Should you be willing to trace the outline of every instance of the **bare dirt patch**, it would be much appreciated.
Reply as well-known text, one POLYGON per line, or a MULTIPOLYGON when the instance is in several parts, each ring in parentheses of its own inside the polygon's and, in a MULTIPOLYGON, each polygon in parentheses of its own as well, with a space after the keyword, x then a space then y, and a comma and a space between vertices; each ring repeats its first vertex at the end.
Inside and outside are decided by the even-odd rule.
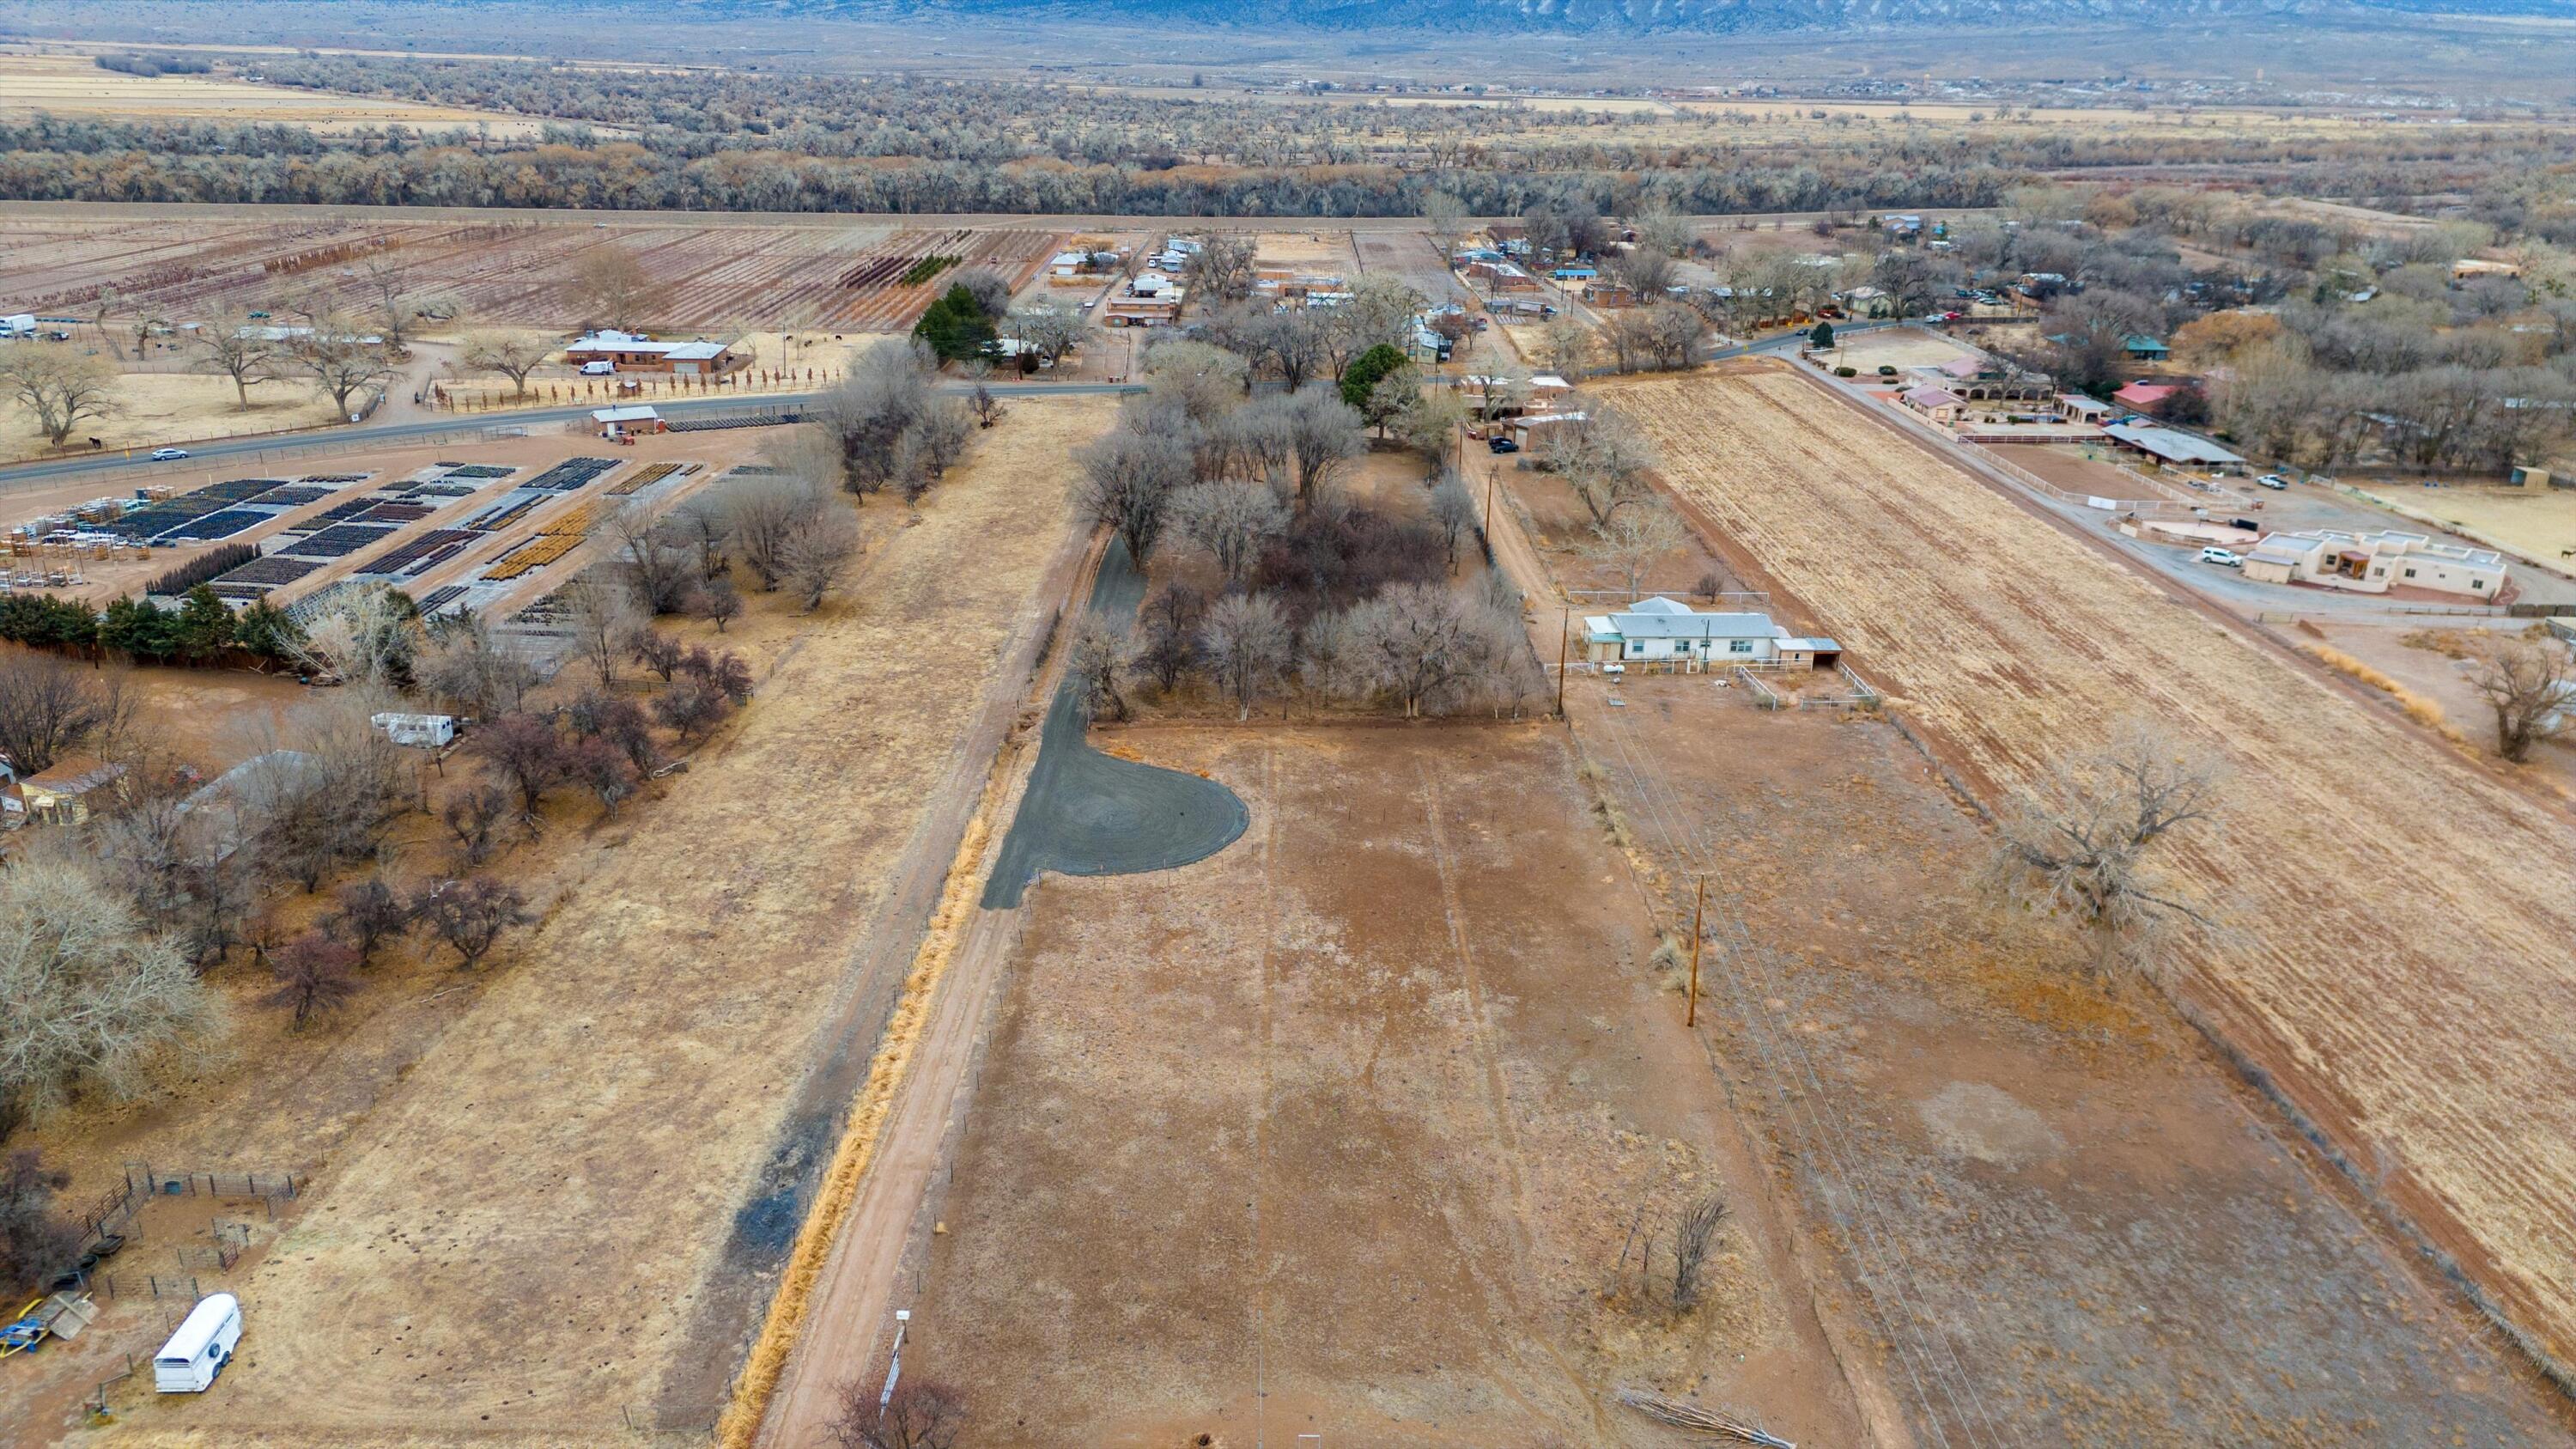
POLYGON ((1328 1444, 1663 1443, 1662 1433, 1606 1399, 1615 1383, 1642 1381, 1743 1409, 1802 1442, 1854 1443, 1860 1420, 1811 1316, 1799 1271, 1697 1047, 1681 1031, 1626 869, 1600 835, 1556 730, 1528 727, 1340 730, 1161 728, 1124 735, 1156 764, 1206 772, 1245 797, 1253 816, 1246 839, 1205 862, 1152 876, 1046 880, 1037 887, 917 1299, 905 1370, 963 1385, 983 1433, 1019 1445, 1242 1443, 1320 1432, 1328 1444), (1731 1202, 1706 1303, 1686 1317, 1658 1305, 1636 1266, 1649 1235, 1660 1281, 1680 1206, 1711 1192, 1731 1202))

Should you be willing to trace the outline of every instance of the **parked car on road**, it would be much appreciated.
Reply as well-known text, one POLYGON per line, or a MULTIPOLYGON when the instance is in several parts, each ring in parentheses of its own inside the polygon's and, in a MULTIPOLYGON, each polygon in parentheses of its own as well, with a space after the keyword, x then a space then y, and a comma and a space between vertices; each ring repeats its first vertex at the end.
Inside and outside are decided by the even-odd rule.
POLYGON ((2256 520, 2248 518, 2238 517, 2230 520, 2230 526, 2237 529, 2257 532, 2261 532, 2261 524, 2256 520))
POLYGON ((150 455, 151 461, 173 461, 186 459, 191 455, 187 450, 175 447, 165 447, 154 450, 150 455))
POLYGON ((2241 567, 2243 561, 2240 555, 2228 549, 2212 546, 2205 546, 2200 551, 2199 557, 2201 562, 2227 567, 2241 567))
POLYGON ((1489 450, 1496 454, 1514 453, 1521 450, 1520 444, 1507 435, 1497 433, 1488 439, 1489 450))
POLYGON ((2260 486, 2275 490, 2287 490, 2290 481, 2278 474, 2266 474, 2260 476, 2256 481, 2260 486))

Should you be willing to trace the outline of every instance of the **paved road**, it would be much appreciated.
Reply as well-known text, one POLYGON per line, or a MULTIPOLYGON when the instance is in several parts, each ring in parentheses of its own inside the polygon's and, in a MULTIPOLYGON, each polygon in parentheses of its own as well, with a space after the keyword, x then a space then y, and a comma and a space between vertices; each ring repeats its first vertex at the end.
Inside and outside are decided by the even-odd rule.
MULTIPOLYGON (((587 405, 482 414, 440 414, 414 421, 364 424, 269 436, 215 440, 189 446, 189 466, 233 456, 268 454, 282 450, 394 446, 408 440, 486 428, 555 424, 586 418, 597 405, 587 405)), ((170 468, 139 452, 132 456, 84 455, 0 468, 0 490, 88 475, 170 468)), ((801 393, 737 398, 709 398, 654 403, 658 411, 669 417, 719 415, 796 407, 813 402, 823 394, 801 393)), ((996 383, 991 391, 1006 398, 1134 392, 1142 389, 1136 385, 1117 383, 996 383)), ((962 394, 967 384, 945 383, 942 390, 962 394)))

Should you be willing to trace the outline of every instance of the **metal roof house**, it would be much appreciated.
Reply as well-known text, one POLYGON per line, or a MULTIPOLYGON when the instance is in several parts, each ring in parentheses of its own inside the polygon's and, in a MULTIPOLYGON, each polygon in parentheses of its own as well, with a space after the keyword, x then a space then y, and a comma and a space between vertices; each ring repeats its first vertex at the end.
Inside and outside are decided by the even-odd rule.
POLYGON ((2113 423, 2102 430, 2118 445, 2142 454, 2164 465, 2199 466, 2217 474, 2243 470, 2245 458, 2211 441, 2172 428, 2148 424, 2113 423))
POLYGON ((1657 595, 1637 602, 1623 612, 1585 618, 1586 657, 1595 664, 1619 663, 1695 671, 1734 664, 1801 664, 1825 668, 1839 662, 1840 646, 1831 639, 1795 637, 1762 612, 1699 612, 1678 601, 1657 595))

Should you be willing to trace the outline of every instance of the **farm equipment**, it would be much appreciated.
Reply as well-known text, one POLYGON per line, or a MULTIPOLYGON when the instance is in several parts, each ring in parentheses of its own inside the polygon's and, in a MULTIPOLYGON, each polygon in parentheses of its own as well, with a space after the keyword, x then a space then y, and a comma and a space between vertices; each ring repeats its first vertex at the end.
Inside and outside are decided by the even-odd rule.
POLYGON ((33 1352, 48 1338, 60 1338, 67 1341, 77 1338, 95 1316, 95 1307, 87 1296, 58 1292, 30 1302, 14 1320, 0 1325, 0 1359, 21 1353, 33 1352))

